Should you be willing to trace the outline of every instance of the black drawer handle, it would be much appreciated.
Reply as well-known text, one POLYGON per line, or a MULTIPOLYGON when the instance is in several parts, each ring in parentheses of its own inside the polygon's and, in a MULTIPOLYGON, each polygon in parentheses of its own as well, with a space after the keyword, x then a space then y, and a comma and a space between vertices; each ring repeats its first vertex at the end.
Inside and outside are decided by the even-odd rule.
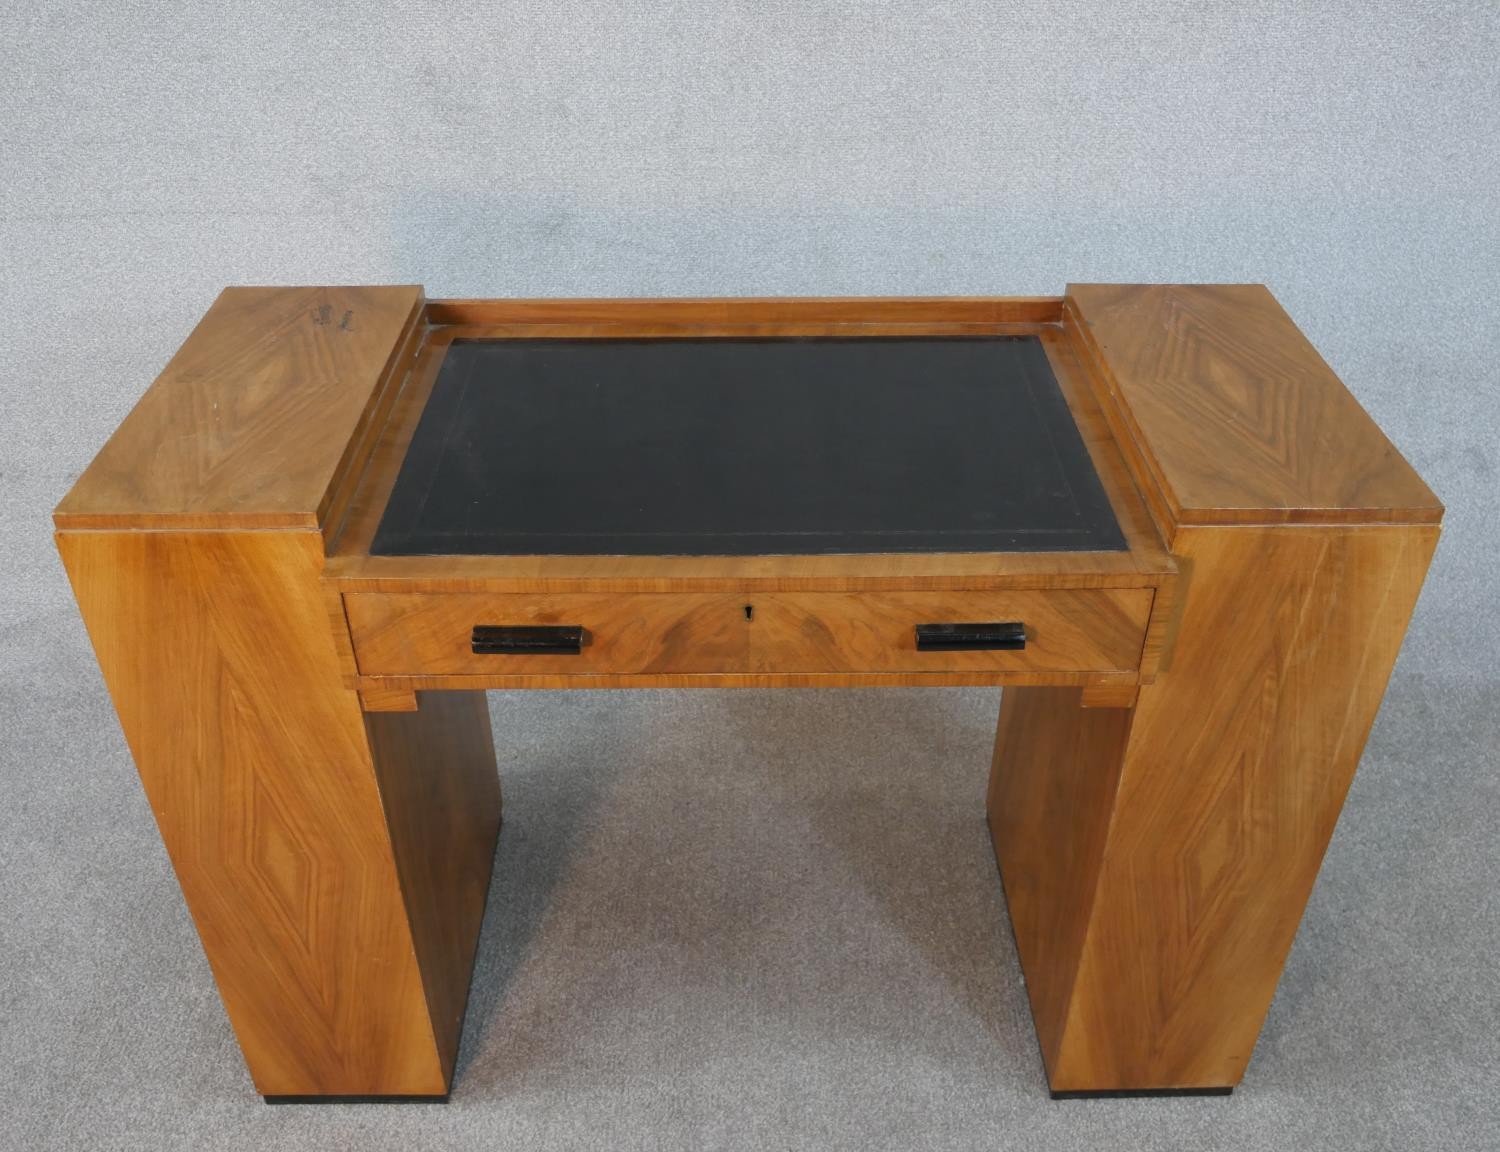
POLYGON ((474 654, 535 654, 539 655, 580 654, 584 639, 584 629, 579 626, 521 626, 477 625, 472 629, 471 646, 474 654))
POLYGON ((988 623, 941 623, 916 625, 916 643, 918 651, 1013 650, 1023 650, 1027 640, 1022 622, 993 622, 988 623))

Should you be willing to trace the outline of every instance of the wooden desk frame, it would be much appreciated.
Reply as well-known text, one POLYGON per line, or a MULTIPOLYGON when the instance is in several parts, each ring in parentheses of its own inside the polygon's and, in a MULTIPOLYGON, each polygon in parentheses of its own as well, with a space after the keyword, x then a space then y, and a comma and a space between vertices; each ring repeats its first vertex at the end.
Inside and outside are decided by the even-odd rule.
POLYGON ((1063 298, 606 301, 426 301, 419 288, 228 289, 55 512, 57 541, 120 719, 258 1091, 269 1098, 442 1097, 449 1091, 501 811, 484 688, 1004 685, 987 809, 1050 1084, 1054 1094, 1229 1090, 1243 1074, 1435 548, 1443 508, 1260 286, 1072 286, 1063 298), (723 557, 372 557, 369 545, 446 346, 455 337, 969 334, 1038 334, 1127 540, 1125 552, 723 557), (488 605, 518 606, 536 620, 585 609, 630 634, 581 670, 502 663, 470 668, 445 630, 488 605), (998 653, 913 655, 902 646, 913 614, 1019 603, 1048 621, 1030 657, 998 653))

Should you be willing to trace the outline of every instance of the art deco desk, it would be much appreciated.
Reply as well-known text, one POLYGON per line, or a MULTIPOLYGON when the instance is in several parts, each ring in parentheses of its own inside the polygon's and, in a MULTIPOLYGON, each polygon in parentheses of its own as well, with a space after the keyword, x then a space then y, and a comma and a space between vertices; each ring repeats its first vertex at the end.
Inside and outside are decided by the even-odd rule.
POLYGON ((1050 1085, 1055 1093, 1229 1090, 1245 1069, 1435 548, 1443 508, 1263 288, 1252 286, 1072 286, 1064 298, 612 301, 427 301, 418 287, 227 289, 54 513, 58 544, 129 744, 256 1086, 265 1097, 442 1097, 449 1089, 502 810, 485 688, 1004 685, 986 808, 1050 1085))

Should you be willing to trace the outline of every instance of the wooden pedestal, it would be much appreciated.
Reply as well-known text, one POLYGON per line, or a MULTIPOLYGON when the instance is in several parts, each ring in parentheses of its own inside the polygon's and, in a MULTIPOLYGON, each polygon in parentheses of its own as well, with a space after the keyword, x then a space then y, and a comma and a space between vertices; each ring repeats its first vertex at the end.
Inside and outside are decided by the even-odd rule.
POLYGON ((637 686, 1000 685, 1005 687, 987 808, 1051 1087, 1057 1093, 1229 1089, 1243 1073, 1389 676, 1438 536, 1442 508, 1262 287, 1079 286, 1064 298, 834 301, 425 301, 419 288, 228 289, 56 511, 57 541, 133 756, 257 1088, 266 1097, 444 1097, 449 1090, 501 811, 484 689, 637 686), (913 335, 1034 337, 1069 407, 1125 545, 1109 551, 785 556, 397 556, 372 554, 371 541, 445 351, 455 338, 913 335), (1025 649, 929 651, 915 640, 914 624, 958 619, 1024 622, 1025 649), (592 642, 577 654, 498 654, 470 641, 478 626, 568 626, 592 642))

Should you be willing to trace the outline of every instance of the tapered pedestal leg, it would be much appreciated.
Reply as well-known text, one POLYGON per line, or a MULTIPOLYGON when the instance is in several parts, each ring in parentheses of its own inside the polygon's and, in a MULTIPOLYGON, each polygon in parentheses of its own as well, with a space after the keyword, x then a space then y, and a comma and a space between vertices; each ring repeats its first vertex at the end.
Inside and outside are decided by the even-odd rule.
POLYGON ((147 794, 257 1089, 266 1096, 443 1096, 449 1089, 500 817, 500 795, 485 699, 479 692, 423 695, 417 712, 364 714, 356 693, 343 686, 318 581, 323 539, 313 531, 64 531, 58 544, 147 794))
POLYGON ((1143 687, 1134 708, 1082 708, 1079 689, 1006 689, 986 806, 1050 1084, 1055 1093, 1227 1089, 1245 1070, 1374 717, 1436 542, 1436 527, 1184 527, 1173 542, 1187 583, 1177 639, 1157 680, 1143 687))

